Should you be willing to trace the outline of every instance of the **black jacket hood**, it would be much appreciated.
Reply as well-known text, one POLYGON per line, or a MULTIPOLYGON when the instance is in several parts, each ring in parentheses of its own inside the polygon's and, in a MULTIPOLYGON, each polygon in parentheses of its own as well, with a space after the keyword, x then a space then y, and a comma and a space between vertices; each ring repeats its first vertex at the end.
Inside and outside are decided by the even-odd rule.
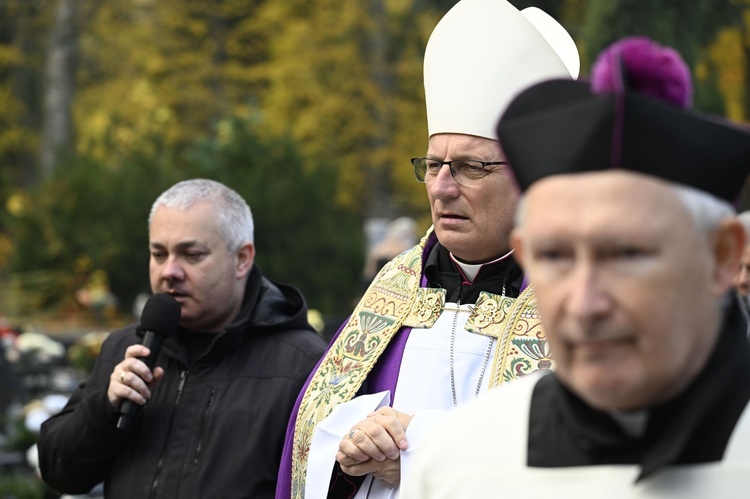
MULTIPOLYGON (((305 299, 299 290, 290 285, 274 282, 264 276, 258 265, 254 264, 249 275, 241 309, 237 316, 227 328, 216 336, 207 353, 201 357, 201 361, 212 362, 237 348, 241 343, 258 337, 292 329, 315 331, 306 318, 308 310, 305 299)), ((175 357, 187 364, 187 352, 180 339, 180 333, 164 341, 164 347, 175 357)))
POLYGON ((302 294, 298 289, 290 285, 272 281, 263 276, 259 267, 254 264, 249 277, 242 308, 240 312, 228 329, 232 329, 249 324, 258 328, 259 333, 278 328, 290 328, 314 330, 307 320, 308 307, 302 294))

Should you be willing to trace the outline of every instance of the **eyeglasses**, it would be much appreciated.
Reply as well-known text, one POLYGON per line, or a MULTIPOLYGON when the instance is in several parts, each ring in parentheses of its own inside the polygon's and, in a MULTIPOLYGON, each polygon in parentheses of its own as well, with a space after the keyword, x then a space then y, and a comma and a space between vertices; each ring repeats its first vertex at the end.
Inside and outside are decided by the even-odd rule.
POLYGON ((496 169, 494 168, 486 168, 489 166, 510 164, 506 161, 488 162, 476 160, 462 160, 444 161, 428 158, 412 158, 411 162, 413 166, 416 179, 420 182, 429 183, 435 179, 443 165, 448 165, 452 176, 459 185, 467 186, 476 184, 483 178, 496 169))

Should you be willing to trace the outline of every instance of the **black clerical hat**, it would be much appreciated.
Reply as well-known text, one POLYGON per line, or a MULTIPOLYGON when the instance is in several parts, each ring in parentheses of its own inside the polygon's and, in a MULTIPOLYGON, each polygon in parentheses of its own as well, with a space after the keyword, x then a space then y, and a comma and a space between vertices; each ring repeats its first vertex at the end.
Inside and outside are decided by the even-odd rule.
POLYGON ((521 189, 525 190, 535 181, 550 175, 620 168, 640 172, 697 188, 731 202, 735 201, 750 170, 750 134, 746 130, 722 120, 698 114, 681 108, 675 103, 663 101, 632 88, 627 75, 633 69, 617 54, 622 82, 611 93, 595 94, 587 81, 553 80, 534 85, 516 96, 498 122, 497 133, 521 189))

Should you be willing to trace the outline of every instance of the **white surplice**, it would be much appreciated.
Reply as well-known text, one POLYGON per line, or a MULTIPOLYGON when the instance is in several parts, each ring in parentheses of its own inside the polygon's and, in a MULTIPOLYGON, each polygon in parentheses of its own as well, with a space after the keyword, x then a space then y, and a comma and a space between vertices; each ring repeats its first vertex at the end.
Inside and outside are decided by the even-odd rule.
MULTIPOLYGON (((455 319, 455 388, 458 405, 474 399, 479 381, 482 376, 480 392, 487 390, 494 353, 494 346, 490 337, 467 332, 464 328, 470 313, 470 306, 447 303, 445 309, 433 327, 428 329, 413 328, 406 344, 394 398, 394 409, 414 416, 407 430, 408 449, 401 452, 401 473, 403 477, 408 472, 414 450, 418 448, 426 432, 437 420, 454 407, 451 384, 450 365, 451 338, 455 319), (484 365, 485 375, 481 376, 484 365)), ((370 413, 389 402, 391 393, 382 393, 359 397, 339 406, 316 428, 311 445, 305 492, 305 499, 325 499, 336 455, 341 438, 348 437, 349 432, 370 413)), ((399 489, 391 489, 378 480, 369 476, 354 499, 397 499, 399 489)))

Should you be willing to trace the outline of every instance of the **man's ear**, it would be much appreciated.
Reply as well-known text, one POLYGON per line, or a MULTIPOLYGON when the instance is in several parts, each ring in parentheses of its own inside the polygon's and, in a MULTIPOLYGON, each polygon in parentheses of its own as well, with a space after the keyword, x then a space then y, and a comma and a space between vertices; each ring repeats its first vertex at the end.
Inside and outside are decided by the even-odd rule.
POLYGON ((254 261, 255 251, 254 245, 251 243, 246 243, 237 251, 236 266, 236 279, 242 279, 247 275, 252 267, 254 261))
POLYGON ((714 235, 713 242, 713 251, 716 264, 714 279, 718 290, 723 293, 732 286, 735 277, 740 266, 740 260, 745 244, 745 233, 741 224, 738 220, 731 218, 727 218, 720 223, 714 235))
POLYGON ((511 231, 510 238, 510 245, 513 250, 513 255, 519 266, 523 267, 523 247, 522 243, 521 230, 517 227, 511 231))

